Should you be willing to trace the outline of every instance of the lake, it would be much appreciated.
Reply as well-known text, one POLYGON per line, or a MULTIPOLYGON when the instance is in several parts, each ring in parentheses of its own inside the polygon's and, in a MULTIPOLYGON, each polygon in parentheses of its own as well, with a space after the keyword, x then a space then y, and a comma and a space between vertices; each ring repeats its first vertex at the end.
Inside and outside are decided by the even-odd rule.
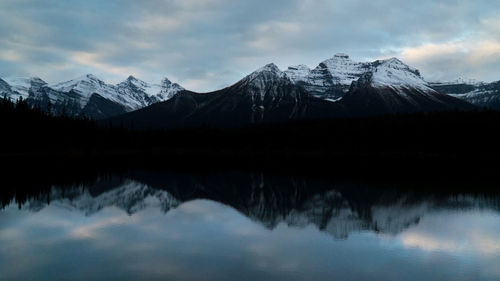
POLYGON ((105 176, 79 183, 29 188, 29 191, 3 192, 0 213, 0 280, 500 280, 500 197, 492 193, 419 190, 374 184, 329 181, 282 176, 270 176, 260 173, 222 173, 195 175, 187 173, 138 173, 133 176, 105 176))

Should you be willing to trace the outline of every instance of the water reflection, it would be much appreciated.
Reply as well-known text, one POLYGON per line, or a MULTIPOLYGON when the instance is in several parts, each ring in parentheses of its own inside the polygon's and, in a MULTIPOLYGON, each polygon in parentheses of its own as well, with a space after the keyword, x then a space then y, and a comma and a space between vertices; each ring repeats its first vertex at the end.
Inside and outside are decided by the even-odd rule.
POLYGON ((0 213, 0 271, 4 280, 110 280, 114 279, 159 280, 375 280, 420 280, 499 280, 500 273, 496 266, 500 261, 500 199, 496 196, 419 192, 377 188, 363 185, 339 184, 310 180, 299 180, 283 177, 266 177, 261 174, 192 175, 138 174, 130 178, 107 178, 91 183, 51 189, 28 196, 3 198, 2 202, 9 202, 0 213))

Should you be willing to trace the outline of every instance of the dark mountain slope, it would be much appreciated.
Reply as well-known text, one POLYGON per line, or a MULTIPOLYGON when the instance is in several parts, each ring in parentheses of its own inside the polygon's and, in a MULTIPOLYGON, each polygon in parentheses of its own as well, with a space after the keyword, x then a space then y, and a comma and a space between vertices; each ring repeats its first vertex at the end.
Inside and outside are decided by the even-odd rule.
POLYGON ((444 111, 461 110, 465 111, 474 109, 475 107, 467 102, 458 99, 453 97, 430 90, 421 89, 409 86, 393 87, 386 85, 377 85, 370 72, 352 85, 350 91, 340 102, 343 106, 349 110, 351 116, 365 116, 391 114, 401 114, 417 112, 433 112, 444 111))

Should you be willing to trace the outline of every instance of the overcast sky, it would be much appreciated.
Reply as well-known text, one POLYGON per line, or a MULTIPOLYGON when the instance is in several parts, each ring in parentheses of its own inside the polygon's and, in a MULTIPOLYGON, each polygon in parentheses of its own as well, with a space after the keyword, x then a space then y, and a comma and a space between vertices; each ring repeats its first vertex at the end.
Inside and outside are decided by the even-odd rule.
POLYGON ((494 0, 378 0, 121 0, 0 0, 0 76, 38 76, 49 82, 57 82, 92 73, 109 82, 119 82, 131 74, 146 81, 158 81, 165 76, 191 90, 208 91, 229 85, 266 63, 273 62, 283 69, 292 64, 305 64, 311 67, 339 52, 349 53, 354 60, 366 61, 395 56, 420 70, 427 80, 450 80, 463 77, 489 81, 500 80, 500 1, 494 0))

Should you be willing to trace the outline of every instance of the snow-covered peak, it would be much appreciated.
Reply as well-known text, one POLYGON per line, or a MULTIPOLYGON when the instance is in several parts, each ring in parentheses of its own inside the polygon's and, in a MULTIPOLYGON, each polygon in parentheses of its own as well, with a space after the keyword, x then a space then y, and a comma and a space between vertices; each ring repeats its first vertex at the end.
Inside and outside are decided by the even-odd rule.
POLYGON ((123 89, 132 87, 137 91, 142 91, 150 97, 157 97, 160 101, 164 101, 169 99, 179 92, 185 89, 176 83, 173 83, 166 77, 162 79, 160 84, 149 83, 139 79, 133 76, 129 76, 125 81, 118 84, 117 87, 123 89))
POLYGON ((165 77, 161 82, 161 88, 160 92, 156 95, 161 101, 165 101, 172 98, 175 95, 180 92, 185 90, 183 87, 176 83, 171 82, 168 78, 165 77))
POLYGON ((246 77, 245 79, 254 79, 257 77, 262 77, 260 76, 267 77, 281 77, 279 78, 285 77, 285 73, 280 70, 274 63, 270 63, 258 69, 246 77))
POLYGON ((105 83, 105 82, 94 75, 90 74, 85 75, 69 81, 51 85, 49 86, 55 90, 64 93, 72 92, 80 96, 79 100, 81 108, 85 106, 93 94, 97 94, 104 98, 122 105, 128 110, 134 110, 148 105, 143 96, 137 93, 127 92, 121 91, 119 87, 105 83))
POLYGON ((343 53, 339 53, 330 58, 320 63, 315 69, 311 70, 302 65, 289 67, 285 74, 295 83, 300 82, 305 86, 306 90, 322 97, 322 93, 326 93, 334 91, 341 96, 341 92, 347 92, 351 84, 361 78, 365 80, 369 78, 373 85, 377 87, 410 87, 419 89, 425 91, 433 91, 428 84, 421 76, 418 70, 409 66, 397 58, 392 58, 384 60, 378 60, 374 62, 356 62, 350 59, 349 55, 343 53))
POLYGON ((379 60, 374 62, 371 71, 371 82, 373 87, 412 88, 427 92, 435 92, 421 76, 419 71, 416 69, 407 65, 397 58, 392 58, 385 60, 379 60))
POLYGON ((121 89, 128 88, 133 88, 133 90, 141 91, 149 96, 153 96, 158 94, 161 90, 161 86, 157 84, 151 84, 137 78, 131 75, 124 81, 118 84, 117 83, 117 87, 121 89))
POLYGON ((30 95, 29 94, 30 89, 37 89, 47 84, 47 83, 38 77, 8 77, 3 79, 4 81, 8 83, 12 90, 13 91, 17 92, 15 96, 14 94, 11 98, 16 99, 20 97, 26 98, 30 95))
POLYGON ((90 80, 99 81, 103 81, 100 78, 94 75, 89 73, 90 74, 87 74, 84 76, 83 77, 90 80))
POLYGON ((379 60, 374 62, 375 67, 384 67, 407 72, 410 72, 417 76, 421 77, 419 70, 408 65, 403 62, 397 58, 394 57, 389 59, 383 60, 379 60))
POLYGON ((458 79, 450 81, 432 81, 431 84, 436 85, 467 85, 480 86, 486 84, 485 82, 474 79, 459 77, 458 79))
POLYGON ((270 63, 258 69, 252 73, 241 80, 244 84, 250 83, 259 88, 265 88, 275 82, 287 77, 285 73, 280 70, 274 63, 270 63))
POLYGON ((132 75, 129 75, 126 80, 131 81, 140 80, 138 79, 132 75))
POLYGON ((304 89, 316 97, 328 100, 337 100, 346 94, 352 82, 356 81, 371 68, 371 63, 362 63, 351 60, 347 54, 339 53, 322 62, 315 68, 311 70, 306 65, 300 65, 290 66, 285 72, 292 82, 300 84, 304 89))
POLYGON ((52 89, 63 92, 68 92, 74 90, 83 94, 84 93, 93 94, 91 93, 95 92, 99 93, 99 88, 109 88, 113 86, 107 84, 93 74, 86 74, 86 75, 64 82, 54 84, 50 85, 52 89))
POLYGON ((179 85, 177 84, 172 82, 166 77, 161 80, 161 86, 165 88, 169 88, 174 86, 175 85, 179 85))
POLYGON ((260 68, 253 73, 255 74, 266 73, 270 73, 280 75, 278 76, 283 76, 283 72, 278 68, 278 66, 273 63, 272 63, 265 65, 266 66, 260 68))

